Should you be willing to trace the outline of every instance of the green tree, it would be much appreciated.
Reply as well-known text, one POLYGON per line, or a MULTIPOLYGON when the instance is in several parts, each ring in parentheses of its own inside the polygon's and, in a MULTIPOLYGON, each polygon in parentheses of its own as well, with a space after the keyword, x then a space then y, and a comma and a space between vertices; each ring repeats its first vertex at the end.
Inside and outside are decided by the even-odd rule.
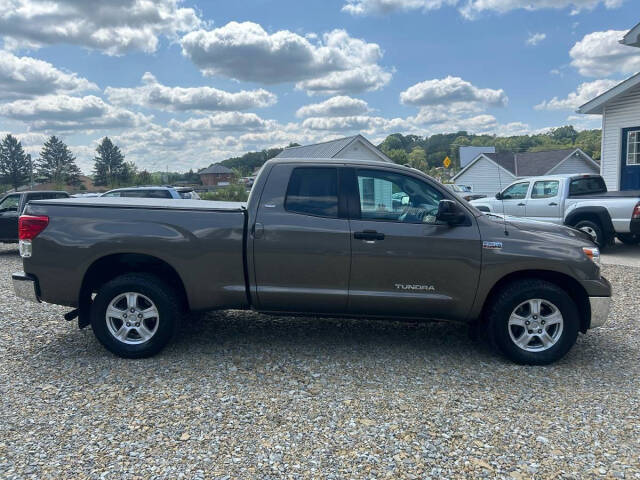
POLYGON ((135 183, 139 185, 151 185, 153 181, 153 179, 151 173, 145 169, 146 170, 139 171, 136 177, 136 181, 135 183))
POLYGON ((79 185, 81 172, 75 161, 76 159, 72 154, 67 145, 55 136, 51 136, 45 143, 40 153, 40 158, 36 159, 37 172, 38 176, 51 183, 61 186, 66 184, 75 185, 79 185))
POLYGON ((385 152, 388 157, 395 163, 404 165, 408 163, 409 159, 409 155, 407 153, 404 149, 392 149, 385 152))
POLYGON ((27 182, 30 176, 30 166, 28 160, 21 143, 12 134, 7 134, 2 141, 0 145, 0 176, 2 179, 2 183, 11 184, 16 191, 19 187, 27 182))
POLYGON ((245 186, 240 184, 234 184, 219 188, 212 192, 201 194, 201 198, 205 200, 228 201, 245 202, 248 198, 248 194, 245 186))
POLYGON ((104 137, 96 149, 96 155, 94 158, 94 184, 98 186, 103 185, 114 186, 120 183, 125 176, 129 174, 124 161, 124 157, 119 148, 108 137, 104 137))
POLYGON ((408 159, 408 165, 424 172, 428 171, 427 157, 426 153, 424 149, 420 147, 414 147, 409 154, 408 159))

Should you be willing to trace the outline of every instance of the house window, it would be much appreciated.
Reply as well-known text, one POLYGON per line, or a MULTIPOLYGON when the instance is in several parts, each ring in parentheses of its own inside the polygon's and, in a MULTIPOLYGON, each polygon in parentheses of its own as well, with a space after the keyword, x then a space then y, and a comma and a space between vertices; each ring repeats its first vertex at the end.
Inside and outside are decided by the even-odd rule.
POLYGON ((627 131, 627 152, 626 165, 640 165, 640 130, 627 131))

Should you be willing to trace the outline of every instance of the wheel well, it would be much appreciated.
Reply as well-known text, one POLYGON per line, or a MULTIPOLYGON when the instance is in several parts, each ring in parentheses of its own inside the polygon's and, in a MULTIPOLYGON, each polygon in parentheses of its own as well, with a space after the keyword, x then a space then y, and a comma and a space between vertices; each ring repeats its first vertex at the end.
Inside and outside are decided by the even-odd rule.
POLYGON ((589 327, 591 314, 589 297, 583 286, 576 280, 570 276, 559 272, 543 270, 525 270, 511 273, 500 279, 491 289, 486 298, 484 303, 481 317, 481 321, 486 321, 486 312, 490 304, 496 293, 502 289, 505 285, 511 282, 522 279, 538 279, 547 281, 554 284, 568 293, 575 303, 578 309, 580 318, 580 331, 585 333, 589 327))
POLYGON ((603 225, 601 220, 597 214, 591 213, 581 213, 571 218, 570 225, 573 226, 577 225, 580 221, 587 220, 595 223, 604 229, 605 226, 603 225))
POLYGON ((152 256, 141 254, 124 253, 109 255, 98 259, 89 267, 84 276, 80 292, 79 305, 87 305, 91 300, 91 296, 105 283, 120 275, 128 273, 147 273, 155 275, 174 288, 183 307, 188 309, 188 300, 182 279, 173 267, 164 261, 152 256))

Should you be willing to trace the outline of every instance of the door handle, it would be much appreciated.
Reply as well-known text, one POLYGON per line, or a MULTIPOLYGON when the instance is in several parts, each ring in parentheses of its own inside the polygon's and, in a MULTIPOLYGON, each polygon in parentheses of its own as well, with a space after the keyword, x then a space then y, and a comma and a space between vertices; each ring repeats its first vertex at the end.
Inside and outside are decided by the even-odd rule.
POLYGON ((385 235, 374 230, 365 230, 361 232, 354 232, 354 238, 356 239, 368 241, 383 240, 385 237, 385 235))
POLYGON ((259 223, 255 223, 253 229, 253 236, 255 239, 259 239, 263 236, 264 230, 263 224, 259 223))
POLYGON ((527 204, 523 203, 518 203, 517 206, 524 206, 527 204))
POLYGON ((551 206, 555 206, 559 205, 555 202, 552 202, 547 205, 551 206))

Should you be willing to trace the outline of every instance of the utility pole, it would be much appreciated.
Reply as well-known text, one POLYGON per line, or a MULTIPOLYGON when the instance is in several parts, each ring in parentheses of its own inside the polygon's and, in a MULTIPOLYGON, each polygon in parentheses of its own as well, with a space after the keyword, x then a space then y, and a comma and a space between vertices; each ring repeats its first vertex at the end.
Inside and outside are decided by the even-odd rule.
POLYGON ((33 165, 32 158, 30 154, 27 154, 28 162, 29 160, 30 174, 30 188, 32 191, 34 187, 33 174, 33 165))

